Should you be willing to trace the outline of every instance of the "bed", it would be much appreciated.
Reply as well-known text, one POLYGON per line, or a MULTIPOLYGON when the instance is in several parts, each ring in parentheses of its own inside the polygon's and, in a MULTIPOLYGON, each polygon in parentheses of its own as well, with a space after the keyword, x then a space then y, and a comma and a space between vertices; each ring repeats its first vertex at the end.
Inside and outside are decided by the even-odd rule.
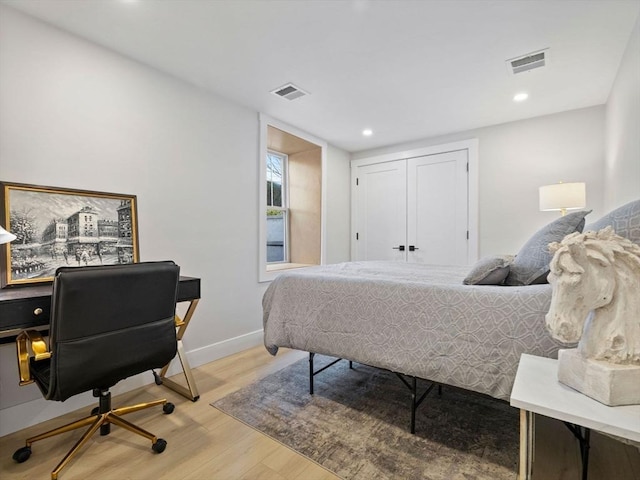
POLYGON ((342 358, 443 384, 460 387, 508 400, 521 352, 553 358, 561 344, 553 340, 545 329, 544 318, 551 301, 551 286, 547 284, 512 287, 462 284, 469 267, 436 266, 394 262, 350 262, 314 267, 282 274, 268 287, 263 299, 265 347, 274 356, 280 346, 342 358))

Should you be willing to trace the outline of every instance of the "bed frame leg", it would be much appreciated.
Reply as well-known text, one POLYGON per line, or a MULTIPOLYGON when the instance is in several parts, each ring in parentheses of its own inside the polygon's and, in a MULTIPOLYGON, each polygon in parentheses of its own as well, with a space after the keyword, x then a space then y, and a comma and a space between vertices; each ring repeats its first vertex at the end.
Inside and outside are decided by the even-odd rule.
POLYGON ((417 380, 415 376, 412 376, 411 395, 411 417, 410 430, 411 434, 415 434, 415 422, 417 403, 416 405, 417 389, 417 380))
POLYGON ((316 372, 314 369, 314 361, 315 353, 309 351, 309 391, 310 395, 314 395, 314 376, 329 368, 342 360, 342 358, 337 358, 330 363, 320 368, 316 372))
POLYGON ((315 353, 309 352, 309 394, 312 395, 314 394, 314 359, 315 353))
POLYGON ((411 394, 411 409, 410 432, 415 435, 416 413, 417 409, 425 399, 430 392, 436 385, 435 383, 431 382, 429 386, 425 390, 419 399, 417 393, 417 377, 411 375, 411 384, 405 379, 403 375, 397 372, 394 372, 396 375, 409 390, 411 394))

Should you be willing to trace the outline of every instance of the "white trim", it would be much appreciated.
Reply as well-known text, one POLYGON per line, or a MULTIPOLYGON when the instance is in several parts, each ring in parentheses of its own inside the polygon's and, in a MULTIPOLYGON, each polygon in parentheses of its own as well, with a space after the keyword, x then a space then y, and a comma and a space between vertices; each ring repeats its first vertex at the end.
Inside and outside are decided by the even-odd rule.
POLYGON ((351 167, 356 167, 366 165, 398 160, 405 160, 416 157, 445 153, 453 151, 475 148, 477 155, 478 139, 470 139, 462 141, 425 147, 416 149, 396 152, 358 159, 351 160, 351 167))
MULTIPOLYGON (((187 355, 191 368, 196 368, 205 364, 219 359, 263 344, 264 339, 263 334, 263 330, 259 329, 242 335, 211 344, 188 352, 187 355)), ((178 367, 176 373, 182 372, 178 367)), ((177 361, 175 363, 180 364, 177 361)))
MULTIPOLYGON (((12 406, 0 410, 0 437, 22 429, 88 406, 93 406, 96 400, 89 391, 79 395, 74 396, 63 402, 48 401, 41 398, 12 406)), ((262 329, 209 345, 187 352, 187 357, 191 367, 195 368, 202 365, 262 344, 263 340, 263 330, 262 329)), ((120 382, 110 390, 113 396, 124 393, 154 382, 153 376, 149 372, 128 378, 120 382)), ((167 375, 181 374, 180 362, 174 358, 167 375)), ((158 397, 163 397, 162 388, 158 387, 158 397)))
MULTIPOLYGON (((356 219, 357 211, 357 196, 355 191, 357 179, 357 167, 364 165, 354 164, 355 160, 351 160, 350 191, 350 198, 351 208, 350 215, 351 219, 350 232, 350 260, 353 261, 356 259, 356 247, 357 217, 356 219)), ((362 160, 368 160, 367 158, 362 160)))
POLYGON ((258 159, 259 179, 258 218, 259 224, 258 261, 258 282, 270 282, 285 270, 267 271, 266 250, 266 216, 261 214, 266 209, 266 171, 264 165, 267 149, 267 138, 269 125, 285 132, 303 139, 321 147, 321 175, 322 179, 321 192, 321 242, 320 263, 324 265, 326 256, 326 158, 328 145, 326 141, 320 139, 304 131, 259 112, 259 146, 258 159))
MULTIPOLYGON (((356 187, 357 167, 400 160, 406 160, 417 157, 444 153, 467 149, 469 166, 468 185, 468 226, 469 232, 468 255, 469 262, 473 263, 478 260, 479 250, 479 159, 478 151, 479 147, 478 138, 467 140, 390 153, 366 158, 351 160, 351 189, 356 187)), ((356 205, 356 196, 351 194, 351 259, 355 259, 356 205)))
POLYGON ((469 217, 468 226, 470 235, 468 249, 469 247, 469 261, 472 263, 477 261, 479 256, 479 142, 477 138, 466 141, 468 145, 469 174, 468 179, 469 184, 468 201, 468 213, 469 217))

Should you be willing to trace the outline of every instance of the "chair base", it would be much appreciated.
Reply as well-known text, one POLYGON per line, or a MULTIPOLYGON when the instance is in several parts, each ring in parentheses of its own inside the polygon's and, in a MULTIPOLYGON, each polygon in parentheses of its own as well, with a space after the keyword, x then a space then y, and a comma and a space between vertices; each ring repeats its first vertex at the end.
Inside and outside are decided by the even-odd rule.
POLYGON ((100 406, 95 408, 89 416, 27 439, 25 446, 19 449, 14 453, 13 458, 16 462, 21 463, 27 460, 31 454, 31 445, 35 442, 83 427, 90 426, 87 430, 60 462, 51 473, 51 480, 57 480, 59 472, 65 467, 99 428, 102 436, 109 433, 111 424, 117 425, 152 441, 152 450, 157 453, 162 453, 166 447, 166 441, 122 418, 123 415, 159 405, 163 405, 163 412, 168 415, 174 411, 174 405, 163 399, 115 409, 111 409, 111 394, 107 391, 98 391, 99 395, 93 394, 100 397, 100 406))

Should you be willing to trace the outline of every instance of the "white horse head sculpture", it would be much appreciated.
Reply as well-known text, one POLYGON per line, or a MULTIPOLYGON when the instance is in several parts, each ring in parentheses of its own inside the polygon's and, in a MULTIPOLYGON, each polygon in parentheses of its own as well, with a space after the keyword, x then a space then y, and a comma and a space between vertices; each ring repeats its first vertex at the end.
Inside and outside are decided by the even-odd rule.
POLYGON ((575 342, 579 340, 578 350, 583 357, 618 364, 640 365, 640 246, 615 234, 610 226, 598 232, 574 233, 567 236, 560 243, 556 242, 549 245, 550 252, 554 254, 550 264, 549 282, 554 286, 550 309, 545 318, 547 327, 554 338, 564 342, 575 342))

